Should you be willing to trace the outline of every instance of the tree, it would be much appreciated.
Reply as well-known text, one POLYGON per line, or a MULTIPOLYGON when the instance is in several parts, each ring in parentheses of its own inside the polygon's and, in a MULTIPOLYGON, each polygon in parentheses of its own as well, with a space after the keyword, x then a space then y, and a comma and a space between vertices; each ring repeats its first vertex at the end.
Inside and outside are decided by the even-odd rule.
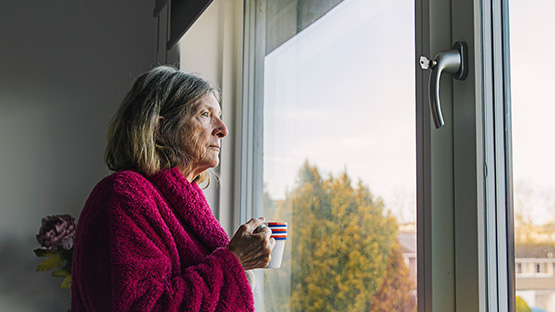
POLYGON ((370 312, 403 312, 416 311, 416 296, 412 292, 414 288, 414 283, 410 278, 410 273, 403 260, 402 249, 399 243, 396 243, 389 258, 389 262, 386 273, 386 276, 380 288, 372 300, 370 312))
POLYGON ((531 312, 531 310, 526 302, 519 296, 517 296, 516 299, 516 311, 519 312, 531 312))
POLYGON ((278 210, 291 211, 291 220, 289 224, 288 241, 291 245, 290 267, 291 271, 291 292, 289 306, 291 311, 369 311, 373 298, 385 279, 390 255, 396 242, 397 230, 396 221, 386 210, 381 199, 375 198, 368 188, 360 181, 355 188, 346 172, 336 178, 332 176, 325 180, 320 175, 317 168, 306 162, 299 172, 296 186, 280 204, 278 210))
POLYGON ((524 244, 554 242, 555 232, 555 214, 552 213, 555 211, 555 197, 552 189, 548 187, 536 186, 523 182, 515 183, 514 200, 514 217, 515 245, 524 244))

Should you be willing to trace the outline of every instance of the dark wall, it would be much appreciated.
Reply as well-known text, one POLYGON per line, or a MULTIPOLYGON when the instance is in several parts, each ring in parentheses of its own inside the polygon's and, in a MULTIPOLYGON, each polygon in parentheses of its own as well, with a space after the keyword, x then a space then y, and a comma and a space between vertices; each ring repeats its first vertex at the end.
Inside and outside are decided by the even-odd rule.
POLYGON ((60 278, 51 277, 49 273, 34 271, 40 261, 31 251, 38 246, 34 237, 39 228, 41 218, 47 215, 69 213, 77 217, 92 188, 107 173, 102 158, 105 142, 105 128, 135 76, 156 64, 157 20, 152 16, 154 0, 112 1, 105 0, 85 1, 79 0, 19 1, 11 0, 0 2, 0 311, 66 311, 69 307, 69 289, 59 289, 60 278))

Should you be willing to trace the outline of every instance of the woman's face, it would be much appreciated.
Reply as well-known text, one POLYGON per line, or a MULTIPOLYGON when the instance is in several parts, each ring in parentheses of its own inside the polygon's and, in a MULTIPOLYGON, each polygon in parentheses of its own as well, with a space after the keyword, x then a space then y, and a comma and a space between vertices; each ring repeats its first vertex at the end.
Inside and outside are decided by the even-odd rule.
POLYGON ((215 97, 211 94, 206 96, 202 99, 199 107, 193 114, 191 118, 186 122, 187 134, 185 138, 185 147, 193 159, 192 160, 191 172, 186 174, 187 178, 191 181, 202 172, 218 165, 221 139, 227 135, 228 131, 224 123, 221 119, 221 109, 219 104, 215 97))

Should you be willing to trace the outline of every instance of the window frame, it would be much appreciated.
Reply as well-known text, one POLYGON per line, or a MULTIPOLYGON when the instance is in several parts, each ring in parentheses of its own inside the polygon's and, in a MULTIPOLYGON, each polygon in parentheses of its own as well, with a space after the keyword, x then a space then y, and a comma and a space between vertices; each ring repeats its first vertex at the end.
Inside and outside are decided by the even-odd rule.
MULTIPOLYGON (((256 209, 263 206, 263 113, 263 105, 259 105, 263 100, 263 84, 259 83, 264 78, 263 64, 265 55, 264 50, 265 44, 260 43, 264 41, 265 25, 264 14, 256 14, 257 9, 265 13, 265 1, 251 0, 244 0, 243 58, 242 101, 240 109, 241 113, 239 125, 241 125, 239 155, 240 168, 239 172, 238 199, 238 209, 236 213, 236 227, 245 222, 252 217, 258 217, 260 212, 256 209)), ((254 287, 255 310, 263 311, 264 299, 263 287, 254 287)), ((263 275, 254 273, 254 285, 263 285, 264 281, 263 275)))
POLYGON ((441 94, 446 126, 439 130, 431 129, 427 93, 424 87, 429 77, 423 71, 417 78, 417 97, 419 137, 419 196, 418 208, 419 220, 419 282, 424 284, 419 289, 419 311, 514 311, 514 244, 512 234, 512 176, 508 42, 508 21, 507 2, 502 0, 458 2, 446 0, 423 0, 417 8, 417 55, 431 56, 439 51, 449 50, 453 41, 465 41, 469 47, 469 77, 464 81, 443 80, 441 94), (444 259, 442 253, 448 253, 444 259))
MULTIPOLYGON (((417 188, 418 311, 515 311, 515 276, 512 198, 512 159, 508 34, 508 0, 473 1, 462 3, 452 0, 415 0, 416 78, 417 188), (470 67, 475 74, 463 84, 458 82, 443 82, 441 93, 447 126, 436 132, 431 122, 427 94, 428 72, 421 70, 416 60, 421 55, 428 56, 450 48, 451 41, 466 40, 471 48, 470 67), (454 12, 469 14, 473 17, 464 23, 465 17, 454 12), (437 27, 449 23, 449 27, 437 27), (504 77, 500 81, 493 77, 504 77)), ((238 148, 240 168, 237 188, 239 207, 235 214, 235 227, 248 220, 248 216, 257 216, 256 207, 262 207, 262 173, 263 107, 255 103, 262 103, 263 87, 259 82, 263 76, 264 44, 254 42, 264 37, 265 21, 254 13, 257 9, 264 10, 264 1, 244 0, 244 25, 242 99, 240 114, 241 133, 238 148)))

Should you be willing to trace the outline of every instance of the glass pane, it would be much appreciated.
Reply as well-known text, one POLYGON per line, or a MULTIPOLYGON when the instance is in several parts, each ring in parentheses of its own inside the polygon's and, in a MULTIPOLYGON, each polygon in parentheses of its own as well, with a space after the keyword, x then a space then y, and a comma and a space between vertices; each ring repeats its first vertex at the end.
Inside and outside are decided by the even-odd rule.
POLYGON ((555 114, 552 91, 555 84, 555 64, 534 59, 535 54, 552 51, 555 45, 551 38, 555 23, 555 3, 551 0, 510 0, 511 68, 513 156, 515 235, 515 261, 523 265, 516 267, 516 284, 517 306, 525 303, 534 311, 555 311, 555 278, 553 274, 555 263, 555 164, 553 157, 555 153, 555 124, 552 119, 555 114))
POLYGON ((288 237, 281 269, 260 270, 255 292, 257 311, 416 311, 416 179, 414 62, 414 3, 410 0, 378 1, 346 0, 329 6, 330 1, 266 1, 266 55, 264 59, 264 88, 263 151, 264 205, 262 213, 267 219, 288 222, 288 237))

